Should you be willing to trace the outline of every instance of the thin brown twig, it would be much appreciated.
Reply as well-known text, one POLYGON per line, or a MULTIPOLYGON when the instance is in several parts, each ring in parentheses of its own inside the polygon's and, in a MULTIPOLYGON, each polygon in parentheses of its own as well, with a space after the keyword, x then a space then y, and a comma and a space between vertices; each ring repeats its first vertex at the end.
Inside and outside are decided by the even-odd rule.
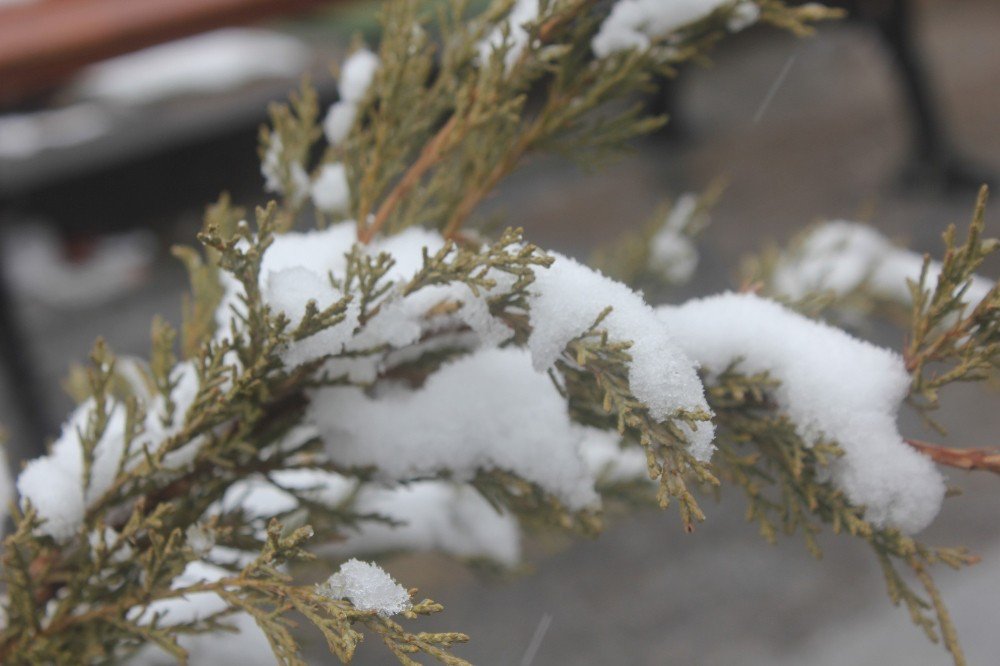
POLYGON ((907 444, 922 453, 928 456, 937 464, 969 471, 986 471, 1000 475, 1000 450, 984 448, 953 448, 914 439, 906 439, 907 444))
POLYGON ((457 114, 453 114, 430 141, 425 145, 419 157, 411 166, 378 208, 371 224, 366 225, 358 234, 358 240, 362 243, 368 244, 385 224, 391 214, 403 199, 420 181, 424 174, 442 158, 444 147, 457 127, 459 118, 457 114))

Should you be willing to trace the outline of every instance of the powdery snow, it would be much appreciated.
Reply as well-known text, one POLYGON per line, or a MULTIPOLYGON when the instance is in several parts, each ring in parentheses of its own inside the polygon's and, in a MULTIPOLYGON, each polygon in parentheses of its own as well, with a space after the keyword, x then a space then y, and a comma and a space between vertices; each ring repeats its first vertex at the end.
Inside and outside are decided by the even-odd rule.
MULTIPOLYGON (((796 299, 818 291, 831 291, 841 297, 863 287, 867 288, 877 296, 906 304, 912 302, 906 280, 919 281, 924 259, 922 255, 897 246, 875 229, 867 225, 841 220, 836 220, 820 225, 805 238, 801 246, 781 258, 772 277, 772 286, 777 293, 796 299)), ((974 305, 981 301, 994 286, 994 281, 975 275, 964 299, 974 305)), ((941 263, 933 260, 928 267, 927 284, 932 287, 936 282, 941 270, 941 263)))
POLYGON ((592 41, 592 48, 597 57, 606 57, 612 54, 634 48, 641 50, 649 48, 654 40, 665 38, 684 27, 703 19, 721 8, 731 7, 732 15, 726 27, 733 31, 741 30, 755 22, 759 14, 756 4, 746 0, 659 0, 618 0, 611 12, 592 41))
POLYGON ((565 402, 546 375, 533 369, 527 351, 515 348, 482 350, 454 361, 430 376, 422 388, 407 392, 397 392, 374 399, 354 387, 323 388, 314 392, 307 416, 317 424, 332 460, 343 466, 377 467, 376 476, 386 481, 428 478, 447 470, 456 480, 470 480, 478 470, 503 469, 538 484, 573 510, 596 506, 600 502, 579 452, 580 434, 569 419, 565 402))
POLYGON ((390 525, 380 521, 362 521, 352 530, 346 533, 344 541, 332 545, 328 550, 333 554, 371 555, 397 551, 438 551, 461 559, 484 558, 508 567, 515 567, 520 559, 520 533, 517 519, 511 513, 498 511, 471 486, 444 481, 422 481, 389 488, 368 484, 362 486, 351 509, 360 515, 375 514, 388 518, 397 524, 390 525))
POLYGON ((741 370, 750 373, 767 371, 781 383, 774 396, 793 421, 800 436, 808 443, 832 439, 846 454, 831 465, 832 480, 853 504, 867 506, 866 518, 878 526, 893 525, 908 533, 918 532, 931 522, 940 509, 945 489, 943 479, 931 461, 905 444, 896 424, 898 410, 911 382, 899 355, 855 338, 842 331, 804 317, 757 295, 726 294, 661 308, 656 312, 684 349, 711 372, 720 372, 737 360, 741 370))
POLYGON ((311 183, 303 165, 295 160, 289 164, 289 191, 285 191, 286 185, 284 181, 281 166, 284 159, 284 146, 279 134, 271 133, 267 150, 261 162, 261 173, 265 180, 264 189, 269 192, 287 194, 292 200, 299 202, 310 192, 311 183))
MULTIPOLYGON (((340 302, 345 296, 331 285, 328 277, 319 275, 305 268, 287 268, 268 274, 264 295, 267 301, 277 310, 290 318, 292 330, 299 325, 310 301, 316 302, 320 310, 340 302)), ((293 367, 332 354, 341 353, 346 342, 350 340, 358 321, 359 311, 357 304, 352 301, 347 306, 343 321, 296 342, 291 343, 283 355, 283 362, 293 367)))
POLYGON ((23 502, 30 501, 42 521, 40 532, 61 541, 67 540, 74 535, 82 523, 86 506, 109 488, 113 481, 124 451, 125 409, 120 404, 111 403, 107 425, 95 448, 89 483, 85 490, 83 451, 80 433, 86 430, 88 422, 94 414, 94 400, 87 400, 76 409, 63 427, 60 437, 54 442, 50 454, 30 461, 18 477, 17 488, 23 502))
MULTIPOLYGON (((89 421, 96 416, 94 399, 88 399, 79 405, 64 425, 49 454, 30 461, 18 477, 17 488, 23 501, 28 500, 35 507, 42 522, 40 531, 60 541, 69 540, 80 527, 87 507, 111 487, 121 464, 127 469, 135 460, 121 460, 146 445, 154 449, 182 428, 187 410, 197 395, 198 383, 194 367, 189 361, 177 365, 172 372, 176 387, 172 395, 175 406, 173 417, 167 420, 166 402, 162 396, 152 394, 133 366, 135 362, 127 358, 119 360, 122 375, 146 407, 143 433, 132 442, 130 451, 125 450, 126 411, 124 405, 113 400, 109 401, 107 425, 96 445, 88 484, 84 478, 84 466, 81 433, 85 432, 89 421)), ((166 455, 164 462, 167 468, 183 467, 192 460, 204 440, 199 438, 166 455)))
POLYGON ((351 559, 341 565, 340 569, 318 588, 322 594, 337 599, 347 599, 358 609, 364 611, 374 611, 385 618, 411 609, 411 604, 408 592, 376 564, 363 562, 356 559, 351 559))
POLYGON ((583 434, 580 448, 582 456, 590 472, 599 485, 611 485, 642 480, 651 481, 649 474, 645 450, 638 446, 622 446, 621 439, 616 432, 586 427, 581 427, 583 434))
MULTIPOLYGON (((551 267, 535 269, 536 281, 531 287, 530 314, 533 329, 528 341, 535 369, 542 371, 549 369, 561 355, 567 344, 587 330, 607 306, 614 307, 600 325, 614 341, 632 341, 629 382, 632 392, 648 409, 653 418, 662 421, 682 412, 709 411, 695 364, 672 338, 672 329, 663 325, 649 305, 628 287, 566 257, 554 254, 556 260, 551 267)), ((704 422, 689 436, 689 446, 693 455, 700 460, 710 459, 715 428, 708 422, 704 422)))
MULTIPOLYGON (((397 235, 377 239, 362 248, 370 257, 387 252, 395 262, 384 279, 395 284, 378 302, 378 314, 354 335, 358 312, 353 305, 349 307, 347 319, 341 324, 291 345, 284 360, 292 365, 347 351, 359 352, 387 348, 377 353, 331 359, 326 370, 332 376, 346 375, 358 383, 371 383, 380 371, 413 358, 415 351, 452 347, 463 349, 495 345, 510 337, 511 329, 490 315, 484 293, 474 294, 466 284, 458 283, 426 287, 403 297, 400 290, 423 266, 423 250, 434 255, 445 243, 438 232, 410 227, 397 235), (456 306, 434 314, 434 307, 442 303, 450 303, 456 306), (425 342, 420 341, 428 332, 436 335, 425 342)), ((343 294, 332 286, 328 276, 343 280, 347 267, 346 256, 357 242, 354 222, 344 222, 320 231, 284 234, 277 237, 264 255, 261 269, 262 291, 267 302, 290 318, 294 326, 298 324, 309 300, 314 300, 322 311, 342 298, 343 294)), ((241 286, 230 275, 222 274, 226 292, 216 316, 219 335, 228 336, 234 313, 242 313, 244 308, 240 300, 241 286)), ((498 282, 503 283, 504 274, 498 274, 498 282)))

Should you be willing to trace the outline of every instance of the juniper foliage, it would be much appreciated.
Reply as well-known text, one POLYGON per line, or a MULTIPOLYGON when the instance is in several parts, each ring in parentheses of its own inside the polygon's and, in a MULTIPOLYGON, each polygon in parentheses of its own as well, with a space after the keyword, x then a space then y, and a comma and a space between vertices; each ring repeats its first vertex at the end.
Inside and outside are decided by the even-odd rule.
MULTIPOLYGON (((404 665, 422 654, 447 664, 467 663, 450 650, 465 634, 413 632, 407 623, 443 609, 430 600, 412 604, 400 622, 296 579, 294 563, 310 559, 365 521, 394 522, 362 509, 360 486, 379 477, 379 468, 339 465, 318 433, 300 428, 315 390, 394 381, 418 388, 469 349, 446 341, 468 327, 431 330, 412 355, 390 365, 384 361, 402 350, 376 337, 373 346, 341 344, 303 363, 287 363, 289 350, 350 323, 351 339, 362 340, 400 298, 460 284, 511 332, 506 346, 525 346, 533 332, 531 286, 554 259, 511 228, 490 243, 474 231, 477 208, 499 183, 533 155, 557 152, 592 165, 618 153, 635 137, 662 125, 631 97, 685 61, 703 59, 744 3, 721 3, 707 15, 640 48, 595 58, 589 45, 608 15, 607 3, 590 0, 547 0, 521 40, 507 18, 515 2, 498 0, 475 16, 463 0, 450 0, 431 20, 418 2, 386 2, 377 71, 362 98, 350 102, 351 129, 343 140, 323 146, 317 97, 309 86, 271 111, 272 123, 261 132, 261 158, 277 199, 249 215, 224 196, 207 210, 199 248, 176 248, 192 279, 180 331, 157 319, 149 361, 119 358, 98 341, 88 367, 73 372, 68 385, 87 410, 76 432, 81 459, 82 513, 65 534, 54 534, 40 507, 23 497, 3 547, 4 620, 0 626, 0 661, 7 663, 100 663, 122 660, 152 645, 186 663, 185 640, 192 635, 225 633, 236 616, 248 615, 264 634, 280 663, 303 664, 297 622, 312 625, 340 661, 349 662, 365 634, 379 637, 404 665), (325 304, 311 299, 297 318, 268 301, 263 259, 275 240, 311 215, 320 226, 354 219, 357 243, 346 249, 344 274, 327 276, 338 297, 325 304), (416 226, 438 229, 448 241, 438 251, 424 251, 417 270, 402 282, 391 277, 398 257, 365 247, 416 226), (344 164, 351 202, 342 213, 315 210, 309 193, 323 167, 344 164), (247 480, 262 480, 292 498, 291 504, 261 513, 228 497, 247 480), (320 487, 282 482, 288 472, 335 473, 357 484, 335 502, 322 501, 320 487), (171 601, 212 594, 222 605, 179 621, 168 612, 171 601), (110 479, 97 479, 112 437, 122 448, 110 479), (350 362, 378 361, 379 374, 368 382, 351 376, 350 362), (204 563, 217 574, 192 581, 184 573, 204 563), (184 398, 185 371, 197 387, 184 398)), ((685 530, 706 519, 696 494, 727 483, 743 490, 748 516, 767 540, 798 532, 817 556, 816 534, 825 526, 869 543, 883 567, 891 600, 904 605, 932 639, 942 639, 958 664, 965 663, 953 626, 928 570, 933 563, 961 567, 975 559, 962 549, 929 547, 894 528, 872 524, 823 473, 843 452, 836 442, 806 443, 774 398, 777 381, 766 373, 743 373, 738 362, 716 376, 703 376, 708 408, 681 410, 658 420, 629 381, 636 342, 609 334, 608 307, 568 344, 549 371, 574 423, 619 434, 622 450, 642 451, 650 483, 612 480, 598 484, 606 496, 677 505, 685 530), (717 450, 711 463, 692 453, 687 440, 710 420, 715 423, 717 450), (924 593, 918 593, 904 571, 909 569, 924 593)), ((957 247, 953 229, 946 234, 943 267, 933 282, 927 270, 911 285, 912 317, 904 358, 913 381, 908 399, 924 411, 937 405, 939 391, 951 382, 988 379, 997 367, 1000 295, 996 287, 975 306, 963 300, 968 281, 998 242, 983 238, 982 199, 966 242, 957 247)), ((497 466, 478 469, 469 484, 499 510, 515 514, 524 525, 590 534, 600 531, 603 515, 595 507, 573 508, 543 485, 497 466)), ((648 281, 646 248, 656 225, 604 253, 600 265, 627 282, 648 281)), ((775 0, 759 1, 760 20, 806 35, 811 22, 834 14, 816 6, 790 8, 775 0)), ((425 319, 460 311, 469 304, 445 296, 424 313, 425 319)))

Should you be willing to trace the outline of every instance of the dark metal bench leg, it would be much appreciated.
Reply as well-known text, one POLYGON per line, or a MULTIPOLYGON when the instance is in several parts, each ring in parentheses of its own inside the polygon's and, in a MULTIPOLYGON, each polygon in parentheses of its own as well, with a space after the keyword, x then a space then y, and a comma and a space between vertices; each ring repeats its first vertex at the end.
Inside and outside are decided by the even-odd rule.
POLYGON ((10 438, 6 448, 11 471, 16 474, 20 462, 37 456, 45 452, 44 439, 48 421, 46 406, 31 359, 30 350, 26 342, 13 300, 9 284, 0 270, 0 363, 2 367, 2 379, 7 386, 11 401, 17 412, 18 421, 17 435, 10 438))
POLYGON ((921 57, 915 38, 914 9, 912 0, 889 0, 878 5, 878 11, 872 16, 883 40, 888 48, 899 72, 911 124, 913 155, 913 163, 908 167, 907 180, 914 185, 935 184, 950 189, 974 188, 993 179, 987 170, 974 167, 958 157, 952 145, 933 93, 929 75, 921 57))

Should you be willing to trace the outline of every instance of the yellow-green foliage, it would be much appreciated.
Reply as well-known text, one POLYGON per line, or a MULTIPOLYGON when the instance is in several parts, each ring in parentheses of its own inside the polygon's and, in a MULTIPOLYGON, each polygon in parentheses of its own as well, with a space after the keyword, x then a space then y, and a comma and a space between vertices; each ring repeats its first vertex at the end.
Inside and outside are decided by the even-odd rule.
MULTIPOLYGON (((5 664, 117 662, 149 642, 185 662, 179 637, 225 630, 228 616, 243 610, 263 629, 280 663, 303 664, 294 621, 317 627, 334 656, 349 662, 364 632, 379 636, 403 664, 420 652, 448 664, 465 663, 449 649, 467 638, 460 633, 412 633, 400 624, 294 581, 280 565, 312 557, 306 546, 336 538, 362 518, 347 507, 332 509, 298 496, 307 511, 278 516, 263 531, 237 508, 203 519, 232 485, 255 474, 301 469, 338 471, 324 457, 317 438, 285 441, 306 407, 308 388, 348 381, 322 372, 319 361, 288 370, 279 357, 286 346, 344 321, 349 304, 360 307, 359 330, 377 313, 393 257, 352 251, 338 286, 351 295, 322 310, 313 302, 298 326, 267 306, 260 291, 261 258, 275 237, 314 214, 320 225, 331 221, 311 208, 294 168, 315 172, 326 162, 341 161, 347 168, 352 201, 345 219, 355 219, 360 242, 417 225, 438 228, 451 240, 443 251, 423 256, 423 267, 402 289, 403 295, 436 285, 462 283, 477 293, 491 289, 490 269, 513 275, 513 287, 488 302, 490 313, 514 329, 513 344, 523 344, 530 332, 526 295, 536 269, 552 260, 512 229, 492 243, 473 242, 472 220, 480 204, 501 181, 533 155, 558 152, 592 165, 627 148, 626 141, 663 124, 628 99, 681 62, 701 58, 724 33, 724 16, 715 14, 691 27, 677 44, 595 60, 588 44, 608 10, 599 0, 549 0, 547 20, 529 25, 529 46, 507 66, 507 44, 480 63, 478 44, 513 3, 499 0, 474 17, 463 0, 451 0, 431 21, 419 2, 385 2, 378 70, 345 142, 318 150, 320 108, 309 86, 271 112, 272 124, 261 133, 261 157, 274 154, 283 197, 253 212, 252 219, 225 197, 207 210, 200 249, 177 248, 193 283, 179 334, 162 319, 153 324, 151 360, 136 371, 180 427, 120 465, 112 485, 86 507, 83 525, 73 538, 63 543, 39 533, 37 511, 25 503, 4 543, 2 577, 6 589, 0 659, 5 664), (260 553, 218 581, 176 587, 179 573, 202 556, 197 541, 205 535, 216 545, 260 553), (226 602, 227 610, 179 625, 137 621, 135 611, 194 592, 212 592, 226 602), (215 313, 223 297, 220 269, 236 277, 243 289, 240 330, 216 331, 215 313), (174 402, 176 353, 195 366, 200 388, 190 407, 180 415, 174 402), (196 441, 202 443, 191 465, 179 470, 166 465, 169 455, 196 441), (112 541, 87 538, 110 527, 112 541)), ((706 517, 694 493, 724 483, 737 485, 747 495, 747 515, 770 541, 780 532, 799 532, 817 555, 816 534, 823 525, 871 543, 882 565, 893 601, 903 602, 929 635, 940 634, 957 661, 963 661, 952 626, 926 568, 938 561, 957 567, 971 560, 961 549, 929 548, 892 529, 876 529, 825 480, 820 470, 840 452, 835 442, 808 447, 770 397, 776 384, 766 375, 741 375, 738 363, 707 386, 719 433, 719 451, 711 464, 695 460, 687 450, 683 426, 695 428, 711 416, 705 412, 683 413, 659 423, 628 388, 629 342, 610 340, 602 325, 606 312, 567 347, 553 372, 575 422, 618 430, 626 446, 643 446, 654 487, 608 488, 607 492, 676 504, 686 530, 706 517), (930 601, 914 592, 898 569, 911 569, 930 601)), ((933 406, 940 388, 953 381, 985 378, 996 366, 1000 324, 997 292, 968 313, 961 304, 962 286, 997 242, 983 240, 981 210, 966 244, 957 249, 949 232, 942 280, 913 286, 914 313, 907 356, 913 376, 912 401, 933 406)), ((81 433, 86 480, 108 420, 108 402, 114 397, 126 404, 126 445, 138 438, 146 406, 123 387, 115 355, 98 342, 89 368, 73 375, 74 394, 95 399, 94 416, 81 433)), ((490 502, 510 509, 530 525, 592 533, 601 529, 601 514, 569 511, 543 489, 506 471, 480 472, 473 484, 490 502)), ((810 21, 833 15, 813 5, 793 10, 774 0, 764 0, 762 20, 804 34, 810 21)), ((603 266, 629 281, 641 281, 644 245, 629 238, 604 254, 603 266)), ((392 370, 397 378, 418 385, 458 350, 444 349, 392 370)), ((424 600, 403 615, 408 622, 442 609, 424 600)))

